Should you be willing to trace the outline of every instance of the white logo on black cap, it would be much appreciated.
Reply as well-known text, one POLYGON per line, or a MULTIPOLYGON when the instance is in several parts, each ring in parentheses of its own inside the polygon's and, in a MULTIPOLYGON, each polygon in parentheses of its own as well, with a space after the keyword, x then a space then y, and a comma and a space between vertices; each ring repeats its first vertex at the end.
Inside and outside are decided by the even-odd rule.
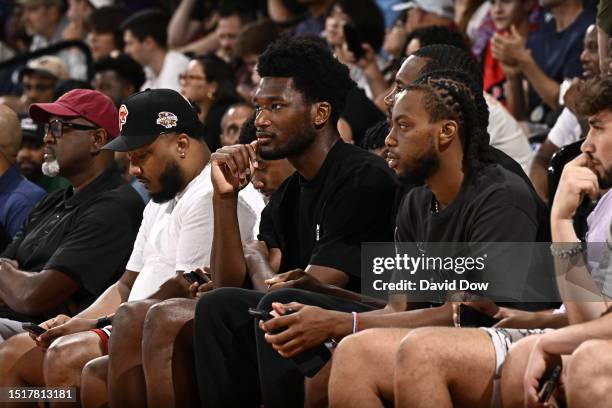
POLYGON ((127 117, 129 113, 127 108, 126 105, 121 105, 119 109, 119 123, 120 131, 121 131, 124 124, 126 123, 127 117))
POLYGON ((169 129, 177 126, 178 119, 176 115, 173 113, 164 111, 158 113, 158 118, 155 123, 169 129))

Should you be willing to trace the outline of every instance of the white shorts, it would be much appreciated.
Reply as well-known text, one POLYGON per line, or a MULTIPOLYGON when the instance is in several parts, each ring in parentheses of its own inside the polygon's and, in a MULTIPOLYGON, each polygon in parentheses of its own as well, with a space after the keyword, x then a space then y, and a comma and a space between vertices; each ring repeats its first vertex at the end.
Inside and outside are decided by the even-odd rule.
POLYGON ((493 408, 501 408, 501 399, 500 401, 501 386, 500 381, 501 369, 508 353, 512 345, 522 339, 532 335, 543 334, 554 330, 552 329, 515 329, 493 328, 486 328, 484 327, 479 329, 486 331, 491 338, 495 351, 496 359, 495 374, 491 402, 490 406, 493 408))

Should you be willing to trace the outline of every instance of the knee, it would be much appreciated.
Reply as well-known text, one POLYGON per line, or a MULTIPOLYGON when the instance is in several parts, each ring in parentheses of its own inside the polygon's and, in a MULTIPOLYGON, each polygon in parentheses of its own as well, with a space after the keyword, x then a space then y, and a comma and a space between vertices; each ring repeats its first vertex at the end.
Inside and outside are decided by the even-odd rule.
POLYGON ((567 376, 568 388, 574 384, 578 383, 580 388, 589 387, 601 388, 599 382, 602 380, 606 381, 611 380, 612 368, 612 351, 611 342, 604 340, 590 340, 581 344, 574 352, 571 357, 571 360, 567 368, 567 376))
POLYGON ((375 354, 375 347, 372 347, 376 342, 380 329, 370 329, 346 337, 340 342, 333 355, 333 366, 344 367, 349 368, 355 365, 369 365, 375 354))
POLYGON ((521 407, 525 404, 523 400, 524 394, 524 387, 523 382, 527 366, 531 352, 542 335, 533 335, 519 341, 511 347, 504 361, 501 371, 501 377, 500 381, 501 389, 501 398, 504 406, 511 407, 521 407))
POLYGON ((177 318, 178 310, 183 307, 182 299, 171 299, 152 305, 146 314, 146 317, 144 323, 144 332, 147 333, 156 334, 161 330, 166 330, 172 327, 183 323, 182 319, 177 318))
POLYGON ((126 302, 120 305, 113 318, 113 332, 121 331, 127 328, 126 334, 133 331, 134 327, 142 327, 147 312, 151 305, 151 303, 147 301, 135 301, 133 302, 126 302))
POLYGON ((82 371, 82 378, 83 382, 88 381, 97 380, 105 382, 107 381, 108 367, 108 356, 98 358, 94 359, 86 363, 82 371))
MULTIPOLYGON (((20 358, 24 355, 27 350, 20 346, 24 338, 29 335, 23 334, 14 337, 0 344, 0 373, 5 373, 10 372, 20 358)), ((2 383, 2 379, 0 375, 0 383, 2 383)))
POLYGON ((418 328, 413 330, 400 341, 396 354, 396 367, 401 367, 401 369, 395 371, 404 372, 411 372, 420 367, 427 367, 427 369, 441 360, 446 360, 447 356, 444 352, 446 349, 444 344, 439 344, 438 338, 435 334, 435 328, 418 328))
POLYGON ((68 379, 79 378, 84 365, 87 361, 91 351, 81 332, 58 338, 53 342, 44 355, 43 367, 44 377, 47 385, 61 385, 68 379))
POLYGON ((296 301, 300 301, 303 291, 296 289, 287 288, 283 288, 267 293, 260 301, 258 305, 258 309, 269 311, 272 307, 272 303, 276 302, 281 303, 288 303, 296 301))

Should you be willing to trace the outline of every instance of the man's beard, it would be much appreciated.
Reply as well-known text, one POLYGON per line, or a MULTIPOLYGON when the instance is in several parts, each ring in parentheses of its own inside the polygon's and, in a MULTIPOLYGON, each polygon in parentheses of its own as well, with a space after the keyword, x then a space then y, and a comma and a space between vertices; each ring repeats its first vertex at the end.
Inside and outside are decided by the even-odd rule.
POLYGON ((437 171, 440 166, 440 159, 436 151, 433 146, 433 142, 431 140, 427 152, 417 159, 403 172, 399 176, 400 181, 405 184, 423 184, 427 178, 437 171))
POLYGON ((40 164, 30 160, 25 160, 18 163, 17 164, 20 171, 28 180, 32 181, 37 180, 41 176, 42 172, 42 164, 40 164))
POLYGON ((286 145, 275 149, 270 149, 266 146, 259 147, 258 152, 263 160, 278 160, 297 155, 305 151, 313 142, 316 136, 316 130, 308 128, 303 125, 298 133, 299 135, 290 140, 288 140, 286 145))
POLYGON ((167 164, 164 170, 159 177, 159 181, 161 188, 159 192, 155 193, 150 193, 150 196, 153 202, 160 204, 174 199, 177 194, 184 189, 185 185, 184 176, 182 171, 176 162, 172 162, 167 164))
POLYGON ((60 166, 58 160, 54 157, 53 159, 49 161, 45 160, 42 164, 41 168, 44 175, 48 177, 55 177, 59 175, 60 171, 60 166))
POLYGON ((606 190, 612 187, 612 169, 606 169, 605 175, 601 176, 598 176, 598 181, 600 191, 601 190, 606 190))

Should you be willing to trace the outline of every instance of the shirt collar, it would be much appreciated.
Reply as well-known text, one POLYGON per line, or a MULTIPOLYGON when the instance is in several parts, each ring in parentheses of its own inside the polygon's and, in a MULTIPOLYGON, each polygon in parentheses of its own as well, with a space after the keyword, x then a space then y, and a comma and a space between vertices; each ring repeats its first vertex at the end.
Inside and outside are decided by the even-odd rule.
POLYGON ((198 183, 200 179, 209 177, 208 172, 209 164, 206 164, 205 166, 197 176, 189 182, 187 186, 180 192, 174 197, 174 200, 175 204, 185 195, 188 190, 198 183))
POLYGON ((109 188, 117 184, 116 180, 120 179, 120 174, 115 164, 113 163, 103 172, 81 190, 75 194, 73 186, 68 187, 64 192, 64 200, 57 205, 67 208, 72 208, 91 198, 99 195, 105 191, 109 190, 109 188))

